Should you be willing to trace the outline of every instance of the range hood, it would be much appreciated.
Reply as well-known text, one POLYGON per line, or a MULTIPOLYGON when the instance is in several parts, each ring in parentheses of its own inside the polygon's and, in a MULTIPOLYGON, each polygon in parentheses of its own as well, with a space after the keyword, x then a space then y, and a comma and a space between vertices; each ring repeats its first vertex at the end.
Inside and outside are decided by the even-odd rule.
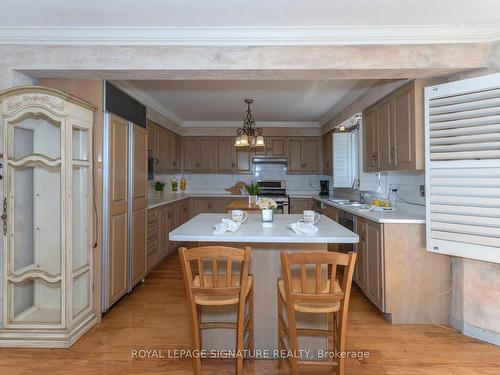
POLYGON ((273 157, 257 156, 259 157, 254 157, 252 158, 253 164, 282 164, 287 165, 288 163, 288 159, 283 157, 273 157))

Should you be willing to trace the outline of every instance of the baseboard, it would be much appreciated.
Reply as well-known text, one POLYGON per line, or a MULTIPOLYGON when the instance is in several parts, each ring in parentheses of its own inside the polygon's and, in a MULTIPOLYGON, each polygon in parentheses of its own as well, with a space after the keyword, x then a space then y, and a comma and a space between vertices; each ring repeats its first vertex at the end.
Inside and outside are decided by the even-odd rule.
POLYGON ((464 323, 463 326, 463 334, 495 345, 500 346, 500 333, 490 331, 480 328, 464 323))

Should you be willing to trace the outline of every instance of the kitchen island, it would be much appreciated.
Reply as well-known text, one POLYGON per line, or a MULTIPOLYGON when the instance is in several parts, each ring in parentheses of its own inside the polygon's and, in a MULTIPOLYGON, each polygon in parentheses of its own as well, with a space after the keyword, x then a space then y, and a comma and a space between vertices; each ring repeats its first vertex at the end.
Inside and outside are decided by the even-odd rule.
MULTIPOLYGON (((267 350, 271 352, 277 349, 277 294, 276 290, 277 280, 281 275, 280 252, 284 250, 291 252, 327 252, 329 243, 357 243, 359 239, 358 235, 343 227, 322 214, 317 224, 318 232, 313 235, 299 235, 287 228, 290 224, 301 219, 303 215, 274 215, 273 223, 262 223, 260 215, 249 213, 247 220, 237 232, 227 232, 222 235, 213 235, 213 227, 228 215, 224 214, 200 214, 168 234, 171 241, 188 242, 191 247, 202 245, 224 245, 242 248, 248 245, 252 250, 250 271, 253 275, 254 289, 254 323, 255 349, 267 350)), ((208 332, 203 332, 202 343, 204 349, 234 349, 235 335, 232 330, 213 330, 208 332)), ((218 321, 230 321, 235 319, 235 310, 230 308, 219 308, 202 311, 202 320, 218 321)), ((298 326, 304 326, 325 329, 327 324, 326 316, 309 314, 302 316, 298 316, 298 326)), ((312 350, 321 349, 326 349, 326 339, 315 337, 304 337, 299 340, 299 347, 312 350)))

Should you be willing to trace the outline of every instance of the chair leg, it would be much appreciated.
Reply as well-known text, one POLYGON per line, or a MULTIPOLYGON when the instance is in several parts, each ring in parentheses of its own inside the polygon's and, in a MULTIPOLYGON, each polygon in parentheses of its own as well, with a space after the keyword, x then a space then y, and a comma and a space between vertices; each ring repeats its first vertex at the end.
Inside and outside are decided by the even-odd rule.
POLYGON ((281 357, 281 353, 284 349, 281 341, 284 339, 284 329, 282 326, 281 319, 283 319, 283 301, 281 297, 281 295, 279 291, 279 287, 277 287, 277 297, 278 305, 277 303, 278 309, 278 350, 280 354, 279 353, 278 360, 278 368, 282 368, 283 363, 283 359, 281 357))
MULTIPOLYGON (((201 335, 200 322, 199 317, 201 316, 199 308, 196 304, 193 308, 197 310, 193 312, 192 316, 193 320, 193 348, 199 352, 201 351, 201 335)), ((194 375, 202 375, 201 361, 201 357, 193 357, 193 371, 194 375)))
POLYGON ((254 297, 253 286, 252 284, 249 294, 248 298, 249 300, 249 324, 248 326, 249 344, 247 349, 251 352, 255 351, 254 350, 254 297))
POLYGON ((243 357, 242 355, 244 347, 245 317, 245 301, 240 301, 238 308, 237 326, 236 333, 236 375, 243 375, 243 357))
POLYGON ((290 348, 292 354, 289 360, 292 375, 299 375, 298 360, 295 356, 299 353, 298 350, 298 344, 296 323, 295 316, 295 312, 293 309, 293 307, 287 306, 287 319, 288 329, 290 348))
MULTIPOLYGON (((337 321, 338 326, 337 335, 337 349, 340 353, 345 351, 345 339, 347 320, 347 316, 346 311, 340 311, 337 316, 338 322, 337 321)), ((338 375, 344 375, 345 363, 345 359, 341 357, 338 360, 337 372, 335 373, 338 375)))

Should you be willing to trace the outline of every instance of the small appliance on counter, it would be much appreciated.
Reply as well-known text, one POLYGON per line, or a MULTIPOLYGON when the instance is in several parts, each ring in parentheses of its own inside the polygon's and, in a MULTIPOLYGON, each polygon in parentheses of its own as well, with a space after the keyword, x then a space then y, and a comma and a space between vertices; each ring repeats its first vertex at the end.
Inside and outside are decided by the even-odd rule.
POLYGON ((320 191, 319 195, 324 196, 328 196, 329 194, 329 181, 327 180, 321 180, 320 183, 320 191))

